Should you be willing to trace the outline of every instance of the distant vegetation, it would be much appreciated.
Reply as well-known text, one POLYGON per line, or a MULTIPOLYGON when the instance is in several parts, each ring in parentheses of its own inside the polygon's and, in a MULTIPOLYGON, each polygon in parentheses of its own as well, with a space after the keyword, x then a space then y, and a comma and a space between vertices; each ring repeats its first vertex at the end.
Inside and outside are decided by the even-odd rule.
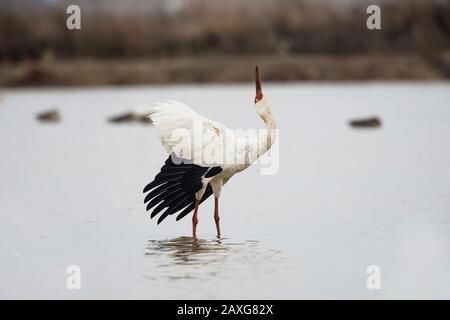
POLYGON ((103 1, 101 6, 90 5, 86 10, 82 8, 82 31, 68 31, 65 27, 65 5, 59 1, 56 5, 45 5, 9 6, 0 2, 0 59, 3 65, 23 61, 30 63, 51 60, 92 59, 131 60, 157 58, 204 58, 214 56, 251 56, 294 57, 299 55, 343 57, 347 56, 404 54, 420 56, 431 68, 438 68, 444 77, 449 77, 450 71, 446 51, 450 50, 450 1, 371 1, 379 4, 382 10, 382 30, 373 31, 366 28, 366 6, 359 2, 350 2, 344 6, 330 6, 328 1, 269 0, 247 1, 219 1, 197 0, 168 11, 158 0, 153 7, 144 10, 132 1, 129 7, 119 9, 115 6, 107 7, 103 1))

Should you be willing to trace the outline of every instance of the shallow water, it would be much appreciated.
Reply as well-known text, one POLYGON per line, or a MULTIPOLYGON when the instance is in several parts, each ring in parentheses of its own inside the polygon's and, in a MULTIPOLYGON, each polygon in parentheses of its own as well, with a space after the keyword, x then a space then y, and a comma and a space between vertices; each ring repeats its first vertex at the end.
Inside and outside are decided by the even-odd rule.
MULTIPOLYGON (((254 264, 256 259, 265 257, 272 259, 278 253, 275 249, 264 253, 258 247, 258 241, 233 242, 228 239, 222 239, 208 240, 189 237, 179 237, 174 239, 162 240, 148 240, 145 254, 151 258, 159 270, 158 277, 166 277, 169 279, 202 279, 207 280, 213 277, 221 277, 232 269, 237 268, 242 264, 250 261, 254 264), (189 268, 183 268, 183 266, 189 266, 189 268), (195 269, 191 267, 200 267, 195 269)), ((147 276, 152 280, 157 280, 157 277, 147 276)))
POLYGON ((135 298, 139 299, 226 298, 450 298, 450 107, 450 83, 403 83, 331 84, 273 84, 264 86, 280 129, 279 171, 272 175, 260 175, 261 165, 257 165, 234 177, 224 188, 221 199, 221 222, 224 239, 216 240, 212 201, 208 200, 199 208, 199 240, 188 237, 192 228, 189 217, 177 222, 169 217, 159 226, 144 211, 142 188, 158 171, 166 157, 151 126, 107 123, 107 117, 127 110, 134 105, 171 98, 183 101, 205 115, 234 128, 263 127, 252 105, 253 86, 186 86, 79 89, 3 90, 0 113, 0 298, 135 298), (348 119, 378 114, 384 124, 379 130, 354 130, 347 125, 348 119), (55 124, 38 123, 35 119, 36 112, 55 108, 60 110, 63 122, 55 124), (81 269, 81 290, 69 290, 66 285, 68 265, 78 265, 81 269), (369 265, 378 265, 381 270, 381 290, 369 290, 366 285, 369 265))

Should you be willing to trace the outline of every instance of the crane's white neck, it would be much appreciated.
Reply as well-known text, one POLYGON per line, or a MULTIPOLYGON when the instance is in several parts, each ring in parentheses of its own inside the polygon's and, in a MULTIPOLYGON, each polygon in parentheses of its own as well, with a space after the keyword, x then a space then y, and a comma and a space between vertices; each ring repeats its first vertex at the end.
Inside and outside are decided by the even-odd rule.
POLYGON ((263 95, 262 99, 255 103, 256 110, 259 115, 264 122, 267 129, 258 137, 257 144, 257 152, 256 154, 257 158, 261 156, 271 148, 275 141, 277 137, 277 128, 275 120, 271 112, 267 99, 263 95))

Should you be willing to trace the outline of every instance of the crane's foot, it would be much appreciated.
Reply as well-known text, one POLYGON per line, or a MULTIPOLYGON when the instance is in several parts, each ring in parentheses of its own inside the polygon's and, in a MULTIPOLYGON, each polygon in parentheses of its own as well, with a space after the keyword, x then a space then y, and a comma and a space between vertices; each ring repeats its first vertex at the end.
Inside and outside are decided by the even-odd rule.
POLYGON ((220 226, 217 224, 216 223, 217 235, 216 237, 219 239, 221 238, 220 226))

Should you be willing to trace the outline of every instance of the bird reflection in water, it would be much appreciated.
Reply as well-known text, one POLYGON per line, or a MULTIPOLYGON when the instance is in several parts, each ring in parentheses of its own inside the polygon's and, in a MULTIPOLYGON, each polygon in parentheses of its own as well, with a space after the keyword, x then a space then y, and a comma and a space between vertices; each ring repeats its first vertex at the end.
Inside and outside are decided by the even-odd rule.
POLYGON ((145 255, 152 258, 152 262, 156 264, 157 270, 153 270, 152 275, 146 278, 155 279, 157 274, 165 276, 170 279, 195 279, 219 275, 225 271, 230 271, 237 265, 241 264, 245 261, 251 263, 255 254, 257 254, 258 241, 249 240, 241 242, 234 242, 225 238, 210 240, 201 239, 190 237, 176 237, 178 238, 163 240, 148 240, 145 252, 145 255))

